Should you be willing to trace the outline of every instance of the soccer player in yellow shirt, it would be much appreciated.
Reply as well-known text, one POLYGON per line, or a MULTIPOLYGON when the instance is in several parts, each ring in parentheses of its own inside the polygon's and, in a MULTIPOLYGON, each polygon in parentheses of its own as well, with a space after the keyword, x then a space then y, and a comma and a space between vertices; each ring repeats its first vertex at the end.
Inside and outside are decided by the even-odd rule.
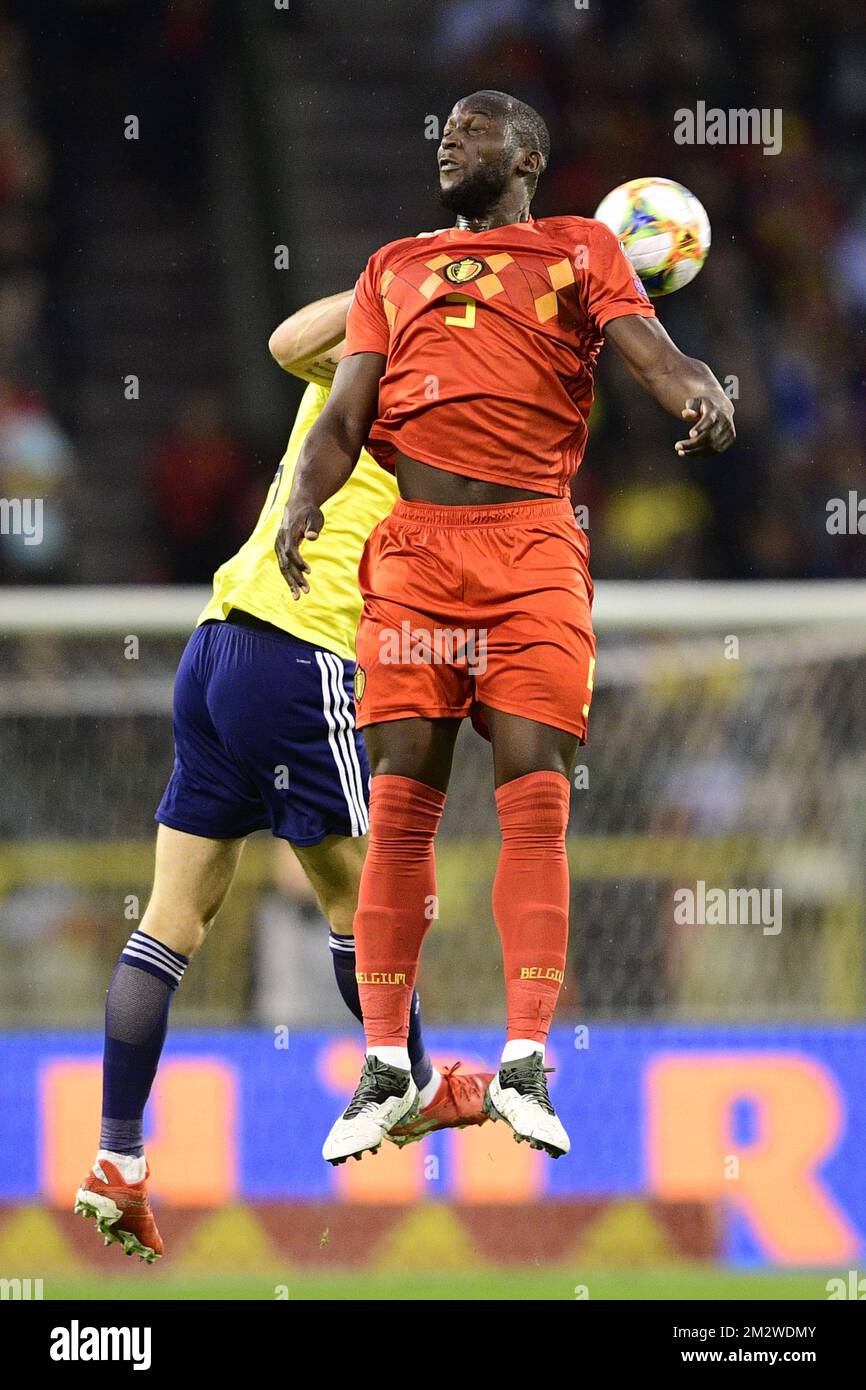
MULTIPOLYGON (((302 443, 324 407, 339 356, 351 293, 341 293, 309 305, 282 323, 269 340, 271 353, 283 368, 308 382, 287 447, 251 537, 214 576, 213 591, 180 661, 173 694, 174 768, 159 808, 154 883, 147 911, 120 955, 106 1002, 102 1126, 96 1162, 76 1195, 75 1212, 95 1219, 100 1234, 150 1263, 164 1251, 148 1200, 142 1119, 166 1034, 170 1000, 227 895, 247 836, 262 828, 289 842, 312 884, 331 930, 330 943, 338 988, 352 1014, 362 1021, 352 930, 368 828, 369 769, 363 739, 355 727, 353 694, 355 632, 362 607, 356 575, 362 548, 372 528, 389 513, 397 494, 394 480, 363 450, 350 480, 324 507, 325 526, 315 548, 316 588, 296 604, 279 568, 274 546, 302 443)), ((417 994, 412 1000, 410 1046, 420 1108, 388 1136, 401 1145, 433 1129, 483 1123, 482 1101, 490 1075, 434 1069, 424 1046, 417 994)))

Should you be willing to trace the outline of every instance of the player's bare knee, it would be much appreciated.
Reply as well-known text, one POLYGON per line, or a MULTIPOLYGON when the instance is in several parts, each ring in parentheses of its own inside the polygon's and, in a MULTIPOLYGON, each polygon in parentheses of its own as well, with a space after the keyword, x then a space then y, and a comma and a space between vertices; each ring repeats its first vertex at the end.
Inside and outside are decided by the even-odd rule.
POLYGON ((351 901, 340 901, 331 905, 326 912, 331 931, 336 935, 350 937, 354 935, 353 926, 356 904, 354 897, 351 901))
POLYGON ((441 791, 446 791, 450 776, 455 741, 460 724, 458 719, 428 719, 414 718, 370 726, 365 732, 369 758, 374 777, 384 775, 400 776, 423 783, 441 791))
POLYGON ((353 880, 329 892, 326 885, 317 884, 317 895, 320 907, 333 933, 340 936, 353 936, 353 925, 357 902, 357 885, 353 880))
POLYGON ((201 948, 215 917, 192 912, 170 914, 150 904, 141 922, 141 930, 175 951, 187 957, 192 956, 201 948))

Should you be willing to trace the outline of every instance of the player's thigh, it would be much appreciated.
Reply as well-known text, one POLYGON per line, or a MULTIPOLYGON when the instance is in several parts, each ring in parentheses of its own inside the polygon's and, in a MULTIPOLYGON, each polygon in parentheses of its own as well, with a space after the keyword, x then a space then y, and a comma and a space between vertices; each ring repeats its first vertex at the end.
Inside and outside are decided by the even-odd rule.
POLYGON ((382 775, 394 775, 410 778, 443 792, 447 791, 452 766, 454 747, 461 723, 460 719, 431 719, 416 717, 371 724, 363 730, 373 776, 382 775))
POLYGON ((335 935, 353 935, 353 920, 357 905, 360 880, 368 843, 368 835, 359 836, 328 835, 316 846, 291 846, 315 892, 321 908, 335 935))
POLYGON ((586 561, 586 541, 575 527, 567 503, 564 515, 545 518, 533 526, 517 525, 497 531, 486 552, 474 558, 473 577, 467 600, 482 614, 480 625, 484 638, 475 663, 475 694, 486 715, 495 743, 497 784, 537 770, 569 771, 580 741, 586 737, 595 673, 595 639, 592 624, 592 584, 586 561), (485 610, 485 585, 490 594, 485 610))
POLYGON ((231 885, 245 839, 212 839, 184 832, 161 824, 157 833, 154 880, 150 900, 141 923, 141 929, 184 955, 191 955, 202 942, 207 930, 223 903, 231 885))
POLYGON ((488 725, 493 749, 494 769, 494 781, 497 788, 520 777, 539 771, 553 771, 571 779, 580 741, 575 733, 487 706, 482 707, 488 725))

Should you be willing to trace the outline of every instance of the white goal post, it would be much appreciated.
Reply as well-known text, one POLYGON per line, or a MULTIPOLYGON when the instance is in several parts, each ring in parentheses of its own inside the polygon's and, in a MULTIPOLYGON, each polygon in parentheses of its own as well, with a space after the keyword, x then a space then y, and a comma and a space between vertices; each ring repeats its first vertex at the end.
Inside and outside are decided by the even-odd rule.
MULTIPOLYGON (((866 581, 746 581, 732 582, 599 580, 592 617, 598 632, 706 631, 717 627, 780 628, 842 623, 866 626, 866 581)), ((190 630, 209 597, 210 589, 190 586, 89 586, 81 587, 0 587, 0 634, 47 633, 59 634, 136 633, 181 634, 190 630)))

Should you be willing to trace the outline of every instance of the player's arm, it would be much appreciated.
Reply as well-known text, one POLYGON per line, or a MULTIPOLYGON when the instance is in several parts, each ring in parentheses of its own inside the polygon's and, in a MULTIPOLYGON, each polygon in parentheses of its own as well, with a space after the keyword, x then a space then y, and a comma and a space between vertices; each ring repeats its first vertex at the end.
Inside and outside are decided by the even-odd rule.
POLYGON ((302 540, 315 540, 324 525, 321 505, 342 487, 351 474, 377 413, 379 382, 385 368, 386 355, 373 352, 358 352, 340 360, 330 395, 322 412, 309 431, 298 458, 291 489, 275 544, 280 569, 295 599, 310 589, 305 575, 310 567, 299 553, 302 540))
POLYGON ((350 289, 310 303, 287 318, 272 333, 268 345, 270 353, 283 370, 315 384, 331 386, 341 354, 339 348, 345 336, 346 316, 354 293, 350 289))
POLYGON ((609 320, 605 328, 605 336, 613 345, 634 377, 666 410, 691 424, 688 439, 677 441, 675 448, 680 457, 724 452, 734 440, 733 405, 709 367, 698 359, 691 358, 680 352, 658 319, 629 314, 609 320))

